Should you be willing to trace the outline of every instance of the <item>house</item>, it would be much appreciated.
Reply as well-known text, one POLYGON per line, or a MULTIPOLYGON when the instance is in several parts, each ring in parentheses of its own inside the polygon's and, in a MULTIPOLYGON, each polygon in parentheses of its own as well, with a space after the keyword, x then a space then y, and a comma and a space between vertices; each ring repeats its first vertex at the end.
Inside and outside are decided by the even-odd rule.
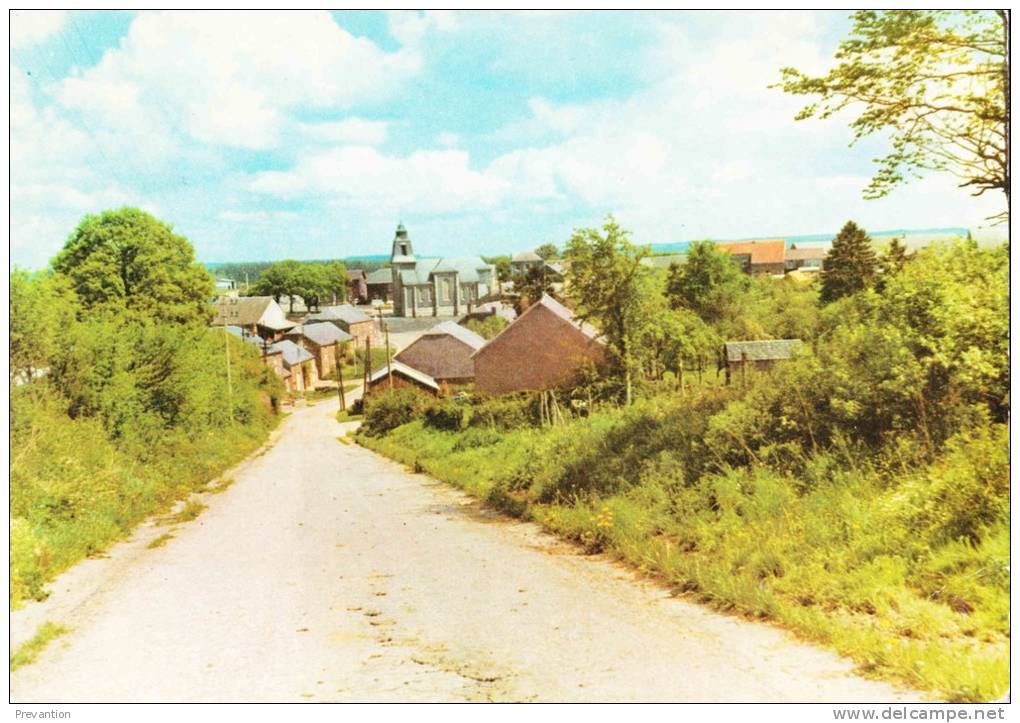
POLYGON ((305 324, 317 322, 330 322, 351 336, 356 348, 365 348, 366 339, 375 339, 375 326, 372 318, 362 311, 349 304, 323 307, 320 311, 309 315, 305 319, 305 324))
POLYGON ((267 355, 280 355, 283 370, 289 374, 284 378, 289 391, 298 392, 313 389, 318 380, 317 372, 313 355, 300 347, 292 341, 285 339, 276 342, 268 348, 267 355))
POLYGON ((326 322, 312 322, 295 327, 286 333, 285 338, 292 341, 308 352, 314 357, 318 379, 326 379, 333 373, 336 367, 338 350, 341 358, 350 353, 351 342, 353 337, 332 323, 326 322))
POLYGON ((523 390, 546 390, 569 383, 581 367, 588 363, 600 364, 604 361, 606 350, 598 332, 588 324, 575 319, 571 311, 549 295, 543 295, 541 299, 532 305, 484 346, 473 354, 475 366, 475 387, 478 391, 493 394, 503 394, 523 390))
POLYGON ((458 384, 468 383, 474 380, 474 362, 470 356, 486 344, 484 337, 449 319, 424 332, 418 339, 397 354, 394 359, 427 374, 439 383, 458 384))
POLYGON ((213 301, 214 317, 213 325, 218 326, 237 326, 249 334, 268 339, 272 341, 281 338, 284 332, 294 327, 295 323, 288 320, 282 308, 273 298, 268 296, 248 297, 234 297, 222 296, 213 301))
POLYGON ((743 341, 728 342, 724 344, 724 358, 726 366, 726 379, 729 384, 732 373, 744 373, 749 366, 756 370, 768 370, 778 361, 788 360, 792 357, 796 349, 802 342, 798 339, 784 339, 782 340, 743 341))
POLYGON ((781 238, 771 240, 758 240, 727 243, 719 243, 718 247, 730 254, 731 258, 739 264, 744 272, 753 275, 773 274, 780 275, 785 272, 785 262, 786 242, 781 238))
POLYGON ((361 269, 350 269, 348 272, 348 297, 347 301, 352 304, 366 304, 369 300, 368 289, 366 272, 361 269))
POLYGON ((785 269, 787 273, 795 271, 806 272, 817 272, 822 270, 828 251, 823 245, 794 245, 785 252, 785 269))
POLYGON ((393 273, 389 266, 369 273, 366 277, 366 281, 368 297, 368 301, 379 299, 385 303, 389 302, 393 295, 393 273))
POLYGON ((393 315, 397 317, 442 316, 458 316, 465 311, 470 312, 475 304, 497 287, 495 267, 476 256, 416 259, 407 229, 401 223, 397 228, 392 247, 390 264, 392 277, 393 315))
POLYGON ((532 269, 542 269, 545 264, 545 260, 533 251, 524 251, 513 256, 511 260, 511 271, 513 276, 522 276, 532 269))
POLYGON ((215 289, 217 293, 221 293, 237 289, 237 282, 232 279, 223 277, 215 278, 215 289))
POLYGON ((370 394, 376 391, 383 391, 390 388, 390 380, 392 376, 392 389, 409 388, 419 392, 433 396, 438 396, 440 392, 440 386, 438 382, 427 374, 411 367, 392 358, 389 365, 384 365, 371 374, 368 385, 368 393, 370 394))

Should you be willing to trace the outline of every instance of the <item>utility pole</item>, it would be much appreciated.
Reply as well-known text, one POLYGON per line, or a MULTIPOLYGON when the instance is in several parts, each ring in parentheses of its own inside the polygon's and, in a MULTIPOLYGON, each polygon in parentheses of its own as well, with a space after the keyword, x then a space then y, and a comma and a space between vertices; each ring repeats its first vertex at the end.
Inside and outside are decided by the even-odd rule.
POLYGON ((337 387, 341 412, 346 410, 345 396, 343 389, 342 364, 340 353, 339 340, 334 342, 334 350, 337 373, 337 387))
POLYGON ((229 345, 229 332, 227 331, 226 314, 224 314, 223 330, 224 334, 226 365, 228 396, 228 413, 231 424, 233 423, 232 392, 232 382, 230 358, 229 345))
POLYGON ((366 349, 365 358, 363 366, 364 375, 363 388, 363 396, 367 395, 369 391, 369 382, 371 375, 371 336, 369 335, 366 339, 366 349))
POLYGON ((393 388, 393 381, 390 360, 390 349, 388 331, 388 324, 384 323, 381 306, 378 310, 379 320, 385 335, 386 355, 387 364, 388 386, 391 391, 393 388))

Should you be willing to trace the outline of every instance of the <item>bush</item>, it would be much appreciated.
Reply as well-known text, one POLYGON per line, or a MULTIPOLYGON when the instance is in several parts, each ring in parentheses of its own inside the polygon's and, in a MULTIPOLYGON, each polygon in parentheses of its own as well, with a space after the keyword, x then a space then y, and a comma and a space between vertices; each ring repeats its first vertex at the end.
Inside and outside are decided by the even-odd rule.
POLYGON ((361 428, 368 436, 380 436, 393 429, 413 421, 420 413, 426 401, 420 394, 410 389, 398 389, 373 392, 364 398, 364 420, 361 428))
POLYGON ((426 425, 437 429, 449 431, 456 431, 466 428, 471 417, 472 410, 470 406, 450 399, 442 399, 431 403, 424 408, 424 416, 426 425))
POLYGON ((477 400, 469 420, 470 427, 489 427, 505 431, 523 428, 531 426, 537 422, 537 415, 534 409, 534 401, 529 397, 526 396, 483 398, 477 400))

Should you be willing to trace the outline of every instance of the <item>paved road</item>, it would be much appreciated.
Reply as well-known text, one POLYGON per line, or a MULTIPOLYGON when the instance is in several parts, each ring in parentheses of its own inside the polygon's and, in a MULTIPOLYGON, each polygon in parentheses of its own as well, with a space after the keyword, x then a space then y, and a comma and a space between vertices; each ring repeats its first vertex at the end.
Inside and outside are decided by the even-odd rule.
POLYGON ((198 519, 178 527, 164 547, 146 547, 167 529, 148 525, 104 559, 87 561, 59 579, 49 600, 11 615, 15 641, 28 637, 37 623, 50 618, 73 630, 49 646, 36 662, 11 675, 12 699, 17 702, 106 701, 609 701, 876 701, 908 698, 913 694, 851 675, 849 664, 832 654, 798 642, 776 628, 727 617, 675 598, 610 561, 584 556, 531 526, 494 517, 457 492, 356 446, 339 443, 334 401, 296 410, 280 429, 270 450, 234 471, 235 482, 225 493, 205 496, 209 507, 198 519))

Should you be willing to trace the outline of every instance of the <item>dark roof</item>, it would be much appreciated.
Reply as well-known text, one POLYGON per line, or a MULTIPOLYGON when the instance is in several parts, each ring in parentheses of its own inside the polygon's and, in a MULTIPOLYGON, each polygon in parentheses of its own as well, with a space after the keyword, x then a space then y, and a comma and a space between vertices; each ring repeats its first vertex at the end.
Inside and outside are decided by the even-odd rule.
POLYGON ((787 359, 791 358, 796 347, 802 343, 800 339, 785 339, 783 340, 740 341, 725 343, 727 362, 740 362, 746 353, 748 361, 763 361, 787 359))
POLYGON ((349 342, 353 337, 330 322, 322 322, 313 322, 298 326, 286 333, 286 337, 302 336, 318 346, 328 346, 338 342, 349 342))
POLYGON ((520 315, 487 342, 485 346, 475 351, 471 357, 475 357, 509 330, 526 318, 529 313, 540 307, 547 309, 567 322, 593 341, 604 344, 603 340, 597 329, 586 322, 577 320, 569 309, 548 294, 543 294, 540 300, 531 305, 520 315))
POLYGON ((370 272, 366 278, 366 283, 371 285, 378 284, 388 284, 392 283, 392 268, 386 267, 370 272))
POLYGON ((348 324, 363 323, 361 322, 372 321, 370 317, 350 304, 331 306, 324 307, 318 312, 307 317, 306 322, 327 321, 341 321, 348 324))

